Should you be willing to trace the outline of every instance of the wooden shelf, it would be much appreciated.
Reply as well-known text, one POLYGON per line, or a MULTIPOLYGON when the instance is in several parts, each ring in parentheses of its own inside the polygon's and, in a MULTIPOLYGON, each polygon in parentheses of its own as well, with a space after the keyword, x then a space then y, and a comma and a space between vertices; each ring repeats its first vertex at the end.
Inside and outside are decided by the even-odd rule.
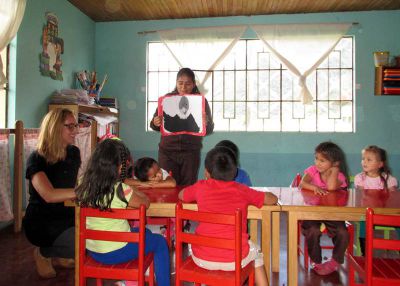
POLYGON ((107 107, 100 106, 96 105, 92 105, 74 104, 50 104, 49 107, 49 111, 51 107, 52 108, 67 108, 72 110, 73 112, 78 113, 101 114, 112 115, 118 117, 118 110, 114 111, 107 107))
POLYGON ((400 69, 399 67, 394 68, 384 67, 380 66, 382 67, 376 67, 375 70, 375 95, 378 96, 399 96, 400 94, 386 94, 385 95, 383 86, 384 80, 384 70, 389 69, 400 69))
MULTIPOLYGON (((116 118, 114 125, 116 129, 114 134, 119 136, 119 113, 118 109, 109 109, 111 108, 95 105, 70 104, 49 104, 48 109, 51 110, 58 108, 66 108, 72 111, 77 119, 79 118, 79 113, 82 113, 92 115, 103 115, 112 116, 116 118)), ((97 137, 102 136, 98 134, 98 125, 96 121, 93 121, 96 123, 91 125, 91 150, 95 150, 94 149, 97 143, 97 137)))

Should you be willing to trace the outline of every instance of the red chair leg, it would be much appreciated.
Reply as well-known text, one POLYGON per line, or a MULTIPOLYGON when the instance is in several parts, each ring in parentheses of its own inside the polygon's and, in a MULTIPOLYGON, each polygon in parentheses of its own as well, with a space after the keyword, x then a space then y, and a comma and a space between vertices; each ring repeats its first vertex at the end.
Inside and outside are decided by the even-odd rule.
POLYGON ((309 258, 308 249, 306 241, 306 239, 304 239, 303 249, 304 263, 305 270, 308 270, 309 266, 309 258))
POLYGON ((354 225, 352 224, 348 226, 347 229, 349 233, 349 244, 347 250, 348 254, 349 254, 353 255, 354 251, 354 225))
POLYGON ((248 286, 254 286, 255 284, 255 276, 254 272, 250 274, 249 277, 248 282, 248 286))
POLYGON ((167 222, 166 233, 167 231, 166 237, 168 246, 171 250, 171 219, 169 218, 167 218, 167 222))
POLYGON ((153 261, 150 265, 149 270, 149 286, 155 286, 154 277, 154 263, 153 261))
POLYGON ((102 279, 97 278, 96 281, 96 286, 102 286, 102 279))
POLYGON ((297 234, 298 248, 297 247, 298 256, 299 256, 301 251, 300 250, 299 246, 301 245, 300 242, 301 235, 300 237, 301 230, 301 223, 302 222, 298 221, 298 230, 297 234))

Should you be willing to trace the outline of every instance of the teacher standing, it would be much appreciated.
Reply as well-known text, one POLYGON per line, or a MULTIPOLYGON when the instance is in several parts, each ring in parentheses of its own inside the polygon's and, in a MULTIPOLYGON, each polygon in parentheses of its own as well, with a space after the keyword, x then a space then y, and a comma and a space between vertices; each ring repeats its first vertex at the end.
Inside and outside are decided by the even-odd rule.
MULTIPOLYGON (((162 136, 161 137, 159 145, 158 160, 160 167, 172 173, 178 185, 189 185, 194 184, 197 180, 200 163, 200 151, 202 147, 202 137, 188 134, 180 134, 182 135, 162 136)), ((168 95, 200 94, 198 87, 196 85, 194 72, 189 68, 183 68, 178 71, 176 82, 176 87, 172 92, 167 94, 168 95)), ((212 118, 211 111, 207 100, 205 98, 206 126, 206 135, 213 133, 214 125, 212 118)), ((153 118, 150 125, 153 130, 160 131, 160 127, 162 122, 162 117, 158 115, 158 108, 154 114, 153 118)))

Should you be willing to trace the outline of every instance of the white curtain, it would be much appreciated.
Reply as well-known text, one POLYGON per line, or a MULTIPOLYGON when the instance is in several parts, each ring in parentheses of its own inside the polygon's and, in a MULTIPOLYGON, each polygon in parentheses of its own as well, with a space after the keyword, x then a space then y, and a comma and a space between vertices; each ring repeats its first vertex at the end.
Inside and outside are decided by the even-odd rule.
MULTIPOLYGON (((24 14, 26 4, 26 0, 0 0, 0 52, 4 49, 15 36, 18 30, 24 14)), ((6 79, 3 73, 3 63, 0 55, 0 85, 5 83, 6 79)))
POLYGON ((188 67, 192 69, 208 71, 201 77, 198 72, 196 76, 199 83, 198 85, 200 89, 211 74, 209 71, 213 70, 229 52, 240 38, 247 28, 247 26, 227 26, 223 27, 188 28, 181 28, 170 30, 165 30, 157 31, 160 37, 177 62, 182 67, 188 67), (191 49, 194 53, 188 53, 191 49))
POLYGON ((349 28, 351 23, 341 23, 335 24, 328 23, 326 24, 293 24, 271 25, 252 25, 251 28, 256 32, 258 36, 281 63, 297 77, 300 88, 300 98, 304 104, 308 104, 312 103, 313 98, 306 84, 307 77, 323 62, 349 28))

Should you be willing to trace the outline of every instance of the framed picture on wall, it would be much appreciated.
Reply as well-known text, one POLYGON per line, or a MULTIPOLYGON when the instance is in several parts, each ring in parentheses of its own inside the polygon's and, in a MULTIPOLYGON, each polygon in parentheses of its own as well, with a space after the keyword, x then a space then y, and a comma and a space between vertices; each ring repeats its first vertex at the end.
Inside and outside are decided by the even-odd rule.
POLYGON ((163 136, 177 135, 182 134, 188 134, 198 136, 205 136, 206 132, 205 115, 205 100, 204 95, 198 94, 187 94, 185 95, 167 95, 159 98, 158 103, 158 116, 162 117, 162 122, 160 130, 163 136))
POLYGON ((42 51, 39 56, 40 62, 40 71, 43 76, 47 76, 53 79, 62 81, 63 77, 61 68, 62 64, 61 54, 65 53, 64 52, 64 43, 63 39, 59 37, 59 33, 58 18, 54 13, 48 12, 46 14, 46 23, 43 27, 42 34, 42 51))

